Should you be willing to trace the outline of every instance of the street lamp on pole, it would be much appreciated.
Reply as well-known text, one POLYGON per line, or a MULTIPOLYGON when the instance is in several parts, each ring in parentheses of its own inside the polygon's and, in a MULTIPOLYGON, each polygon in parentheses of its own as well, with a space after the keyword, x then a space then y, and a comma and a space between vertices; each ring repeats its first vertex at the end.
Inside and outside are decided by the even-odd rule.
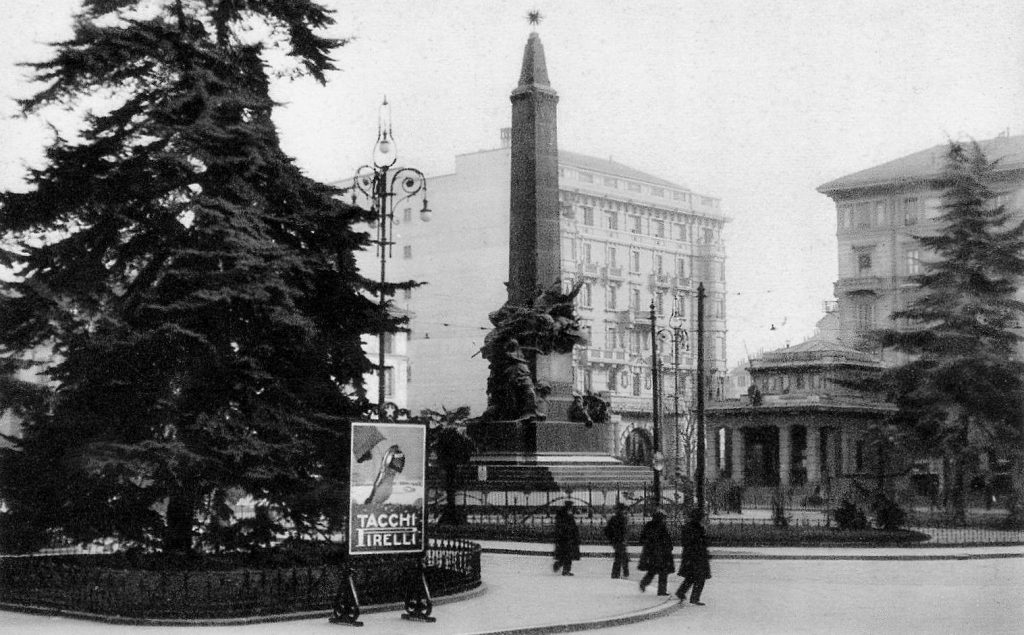
POLYGON ((659 336, 665 336, 670 338, 673 348, 673 379, 674 385, 673 402, 675 460, 675 468, 677 476, 681 473, 682 437, 679 425, 679 408, 680 392, 679 377, 680 363, 679 359, 680 348, 688 346, 688 333, 683 328, 684 318, 678 309, 678 298, 676 298, 674 304, 672 313, 668 321, 669 328, 656 329, 659 336))
MULTIPOLYGON (((368 200, 376 228, 375 246, 380 265, 380 283, 378 300, 382 316, 386 310, 388 292, 386 286, 387 260, 392 254, 394 214, 396 206, 421 193, 423 202, 419 218, 424 222, 430 222, 432 214, 426 196, 426 178, 420 170, 409 167, 394 168, 398 158, 396 146, 391 127, 390 107, 385 96, 379 112, 377 140, 374 147, 372 165, 360 166, 353 180, 352 203, 356 204, 359 192, 368 200)), ((387 418, 385 401, 386 389, 385 329, 381 328, 378 334, 378 394, 377 413, 381 422, 387 418)))
POLYGON ((654 452, 652 464, 653 472, 653 496, 655 503, 655 507, 660 506, 661 500, 661 474, 664 464, 660 440, 661 435, 659 411, 660 407, 660 385, 658 350, 658 332, 656 320, 655 304, 653 299, 650 306, 652 353, 652 405, 653 445, 654 452))

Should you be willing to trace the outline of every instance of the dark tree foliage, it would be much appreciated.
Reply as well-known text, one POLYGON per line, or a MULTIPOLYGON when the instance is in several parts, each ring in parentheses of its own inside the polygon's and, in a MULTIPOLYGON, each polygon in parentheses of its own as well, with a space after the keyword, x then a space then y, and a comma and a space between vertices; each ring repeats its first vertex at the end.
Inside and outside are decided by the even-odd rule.
POLYGON ((1024 224, 1013 224, 1009 211, 995 203, 992 187, 996 165, 987 159, 977 144, 950 143, 944 175, 945 184, 939 233, 918 237, 924 248, 936 256, 915 279, 918 287, 909 304, 891 316, 901 326, 876 333, 879 344, 905 354, 908 361, 886 370, 878 383, 897 399, 902 419, 911 421, 918 441, 926 451, 943 456, 952 468, 949 489, 953 510, 962 517, 965 509, 964 484, 982 452, 1022 447, 1024 418, 1024 363, 1015 355, 1019 337, 1012 329, 1024 315, 1024 304, 1015 298, 1024 270, 1024 224))
POLYGON ((368 219, 364 212, 335 200, 336 190, 307 178, 282 151, 273 121, 265 47, 281 44, 297 67, 320 82, 333 67, 328 53, 344 43, 316 35, 333 21, 328 11, 308 0, 169 0, 157 15, 131 12, 143 3, 125 0, 85 0, 71 40, 57 44, 52 60, 31 65, 45 88, 22 104, 27 115, 48 107, 77 107, 90 95, 109 95, 110 108, 86 116, 78 139, 57 138, 47 150, 45 167, 29 173, 31 192, 0 194, 0 233, 5 239, 2 257, 20 276, 0 289, 0 354, 12 361, 39 347, 52 349, 52 396, 43 400, 25 391, 23 437, 0 456, 0 493, 17 525, 57 531, 82 541, 106 535, 177 551, 191 550, 198 530, 208 539, 232 522, 227 492, 248 491, 304 530, 317 522, 331 502, 318 495, 332 479, 343 478, 347 421, 366 407, 361 377, 371 367, 361 348, 360 332, 397 328, 369 298, 377 286, 359 275, 353 255, 368 239, 351 226, 368 219), (254 43, 253 28, 269 35, 254 43))

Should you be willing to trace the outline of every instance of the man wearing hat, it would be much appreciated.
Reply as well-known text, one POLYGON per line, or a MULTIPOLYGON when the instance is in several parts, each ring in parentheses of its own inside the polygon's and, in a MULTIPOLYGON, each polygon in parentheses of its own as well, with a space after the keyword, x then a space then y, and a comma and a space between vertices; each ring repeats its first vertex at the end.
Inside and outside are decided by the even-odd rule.
POLYGON ((614 556, 611 578, 629 577, 629 559, 626 544, 628 525, 628 519, 626 515, 626 506, 618 502, 615 506, 615 513, 608 521, 604 530, 605 535, 612 544, 614 556))
POLYGON ((687 592, 692 588, 690 599, 691 604, 702 606, 701 596, 706 580, 711 578, 707 535, 701 523, 704 513, 699 509, 694 509, 691 513, 688 522, 682 527, 682 550, 681 563, 678 573, 684 580, 676 592, 676 596, 683 602, 686 598, 687 592))
POLYGON ((572 576, 572 561, 580 559, 580 542, 578 529, 573 514, 573 504, 572 500, 565 500, 563 507, 555 515, 555 542, 553 571, 557 572, 561 570, 563 576, 572 576))
POLYGON ((640 561, 637 568, 646 572, 639 585, 640 591, 644 592, 648 584, 653 580, 654 576, 658 575, 658 595, 668 595, 667 588, 668 575, 674 571, 674 560, 672 552, 673 547, 671 537, 666 524, 666 513, 660 509, 656 509, 651 520, 644 526, 640 538, 642 546, 640 561))

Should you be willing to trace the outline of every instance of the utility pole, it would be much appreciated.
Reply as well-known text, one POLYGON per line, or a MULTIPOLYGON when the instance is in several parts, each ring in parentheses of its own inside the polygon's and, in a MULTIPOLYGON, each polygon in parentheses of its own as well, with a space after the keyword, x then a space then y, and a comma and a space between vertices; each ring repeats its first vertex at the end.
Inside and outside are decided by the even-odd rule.
POLYGON ((704 354, 704 308, 705 290, 702 281, 698 287, 697 318, 697 440, 696 444, 697 456, 697 463, 695 467, 695 485, 697 501, 697 508, 703 512, 705 508, 705 417, 704 354))

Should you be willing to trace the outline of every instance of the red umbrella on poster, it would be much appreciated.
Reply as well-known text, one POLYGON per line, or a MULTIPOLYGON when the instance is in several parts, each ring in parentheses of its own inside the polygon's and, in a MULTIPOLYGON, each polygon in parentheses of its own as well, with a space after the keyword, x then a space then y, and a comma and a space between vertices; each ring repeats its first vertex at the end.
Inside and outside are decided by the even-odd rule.
POLYGON ((403 423, 352 422, 351 447, 349 537, 349 553, 353 555, 381 554, 422 553, 425 548, 425 494, 426 428, 420 425, 403 423))

